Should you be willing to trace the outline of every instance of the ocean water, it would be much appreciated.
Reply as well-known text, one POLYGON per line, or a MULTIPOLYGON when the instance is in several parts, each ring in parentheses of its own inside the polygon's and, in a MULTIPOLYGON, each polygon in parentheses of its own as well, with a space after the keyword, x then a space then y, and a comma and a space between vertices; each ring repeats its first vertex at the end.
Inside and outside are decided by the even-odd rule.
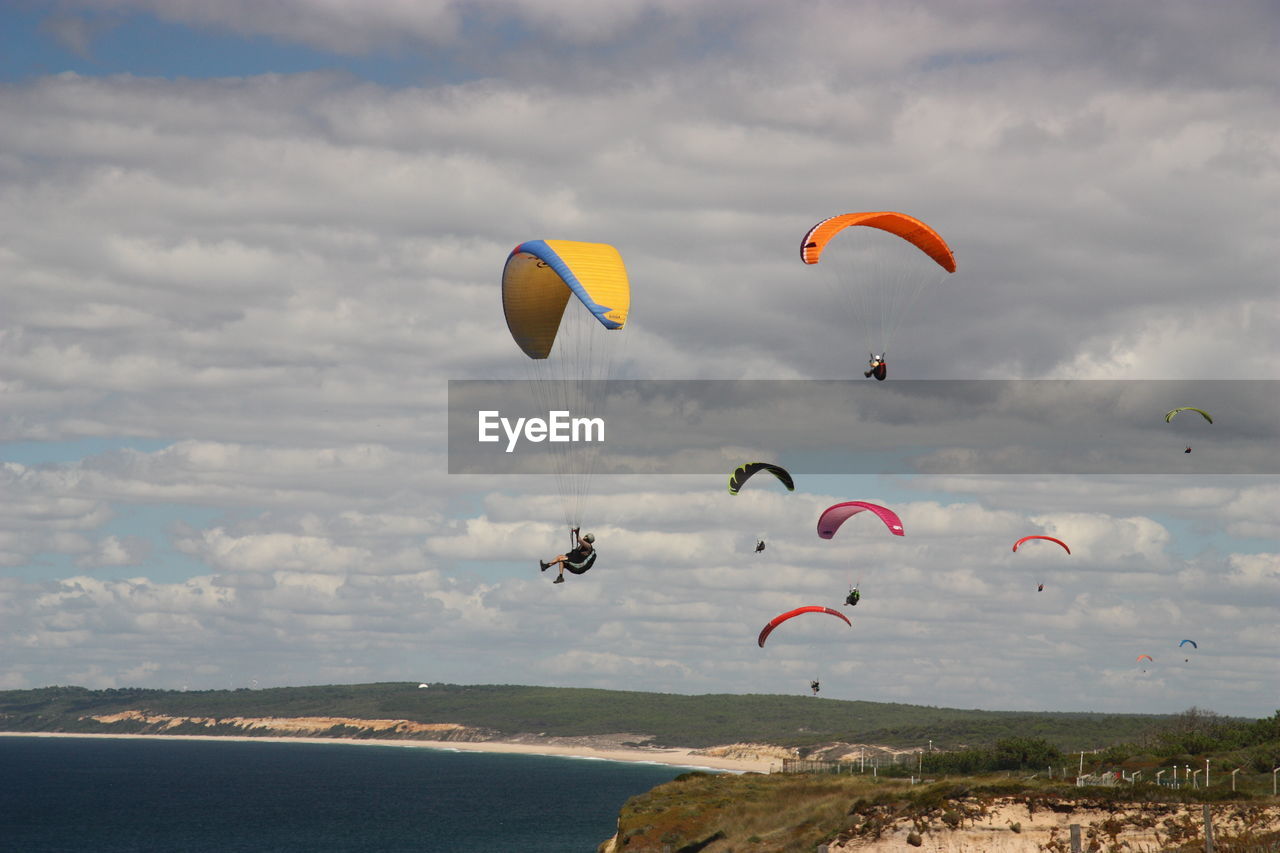
POLYGON ((24 853, 147 851, 300 851, 425 851, 443 853, 592 851, 615 831, 618 812, 626 799, 676 777, 687 768, 581 759, 361 745, 26 737, 0 737, 0 850, 24 853))

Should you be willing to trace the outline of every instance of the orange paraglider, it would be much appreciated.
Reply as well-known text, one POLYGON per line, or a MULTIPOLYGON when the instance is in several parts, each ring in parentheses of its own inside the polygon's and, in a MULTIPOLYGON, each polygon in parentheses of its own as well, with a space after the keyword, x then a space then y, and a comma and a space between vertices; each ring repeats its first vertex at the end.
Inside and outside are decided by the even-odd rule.
POLYGON ((887 211, 842 214, 823 220, 809 230, 802 241, 801 252, 802 260, 807 264, 817 264, 827 244, 839 231, 856 225, 877 228, 900 237, 918 248, 936 262, 949 273, 956 272, 956 264, 953 252, 939 233, 922 221, 905 214, 887 211))
POLYGON ((871 211, 841 214, 820 221, 805 233, 800 246, 801 260, 807 265, 819 265, 828 271, 839 301, 847 301, 853 313, 862 324, 871 356, 864 377, 883 381, 887 375, 887 346, 907 313, 923 292, 957 270, 955 256, 945 239, 928 224, 907 214, 890 211, 871 211))

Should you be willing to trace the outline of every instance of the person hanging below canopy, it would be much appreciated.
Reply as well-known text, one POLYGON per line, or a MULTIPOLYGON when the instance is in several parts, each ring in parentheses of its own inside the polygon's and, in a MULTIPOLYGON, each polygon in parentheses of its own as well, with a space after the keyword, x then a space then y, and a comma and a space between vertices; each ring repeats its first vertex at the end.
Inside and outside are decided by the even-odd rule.
POLYGON ((758 539, 755 548, 755 553, 759 553, 764 551, 766 547, 766 542, 762 539, 758 539))
POLYGON ((820 685, 819 681, 815 679, 811 681, 810 688, 814 696, 817 696, 820 690, 820 685))
POLYGON ((860 599, 860 592, 856 586, 851 588, 845 600, 845 603, 850 606, 856 606, 860 599))
POLYGON ((583 574, 593 566, 597 556, 594 546, 595 536, 590 533, 579 536, 579 528, 572 528, 572 534, 576 542, 575 547, 567 553, 560 555, 549 561, 540 561, 541 570, 545 571, 553 566, 559 566, 559 571, 556 579, 553 583, 564 583, 564 572, 567 567, 571 573, 579 575, 583 574))
POLYGON ((869 378, 874 377, 878 381, 884 381, 887 375, 887 364, 885 360, 885 353, 878 354, 870 353, 869 366, 868 370, 864 372, 864 377, 869 378))

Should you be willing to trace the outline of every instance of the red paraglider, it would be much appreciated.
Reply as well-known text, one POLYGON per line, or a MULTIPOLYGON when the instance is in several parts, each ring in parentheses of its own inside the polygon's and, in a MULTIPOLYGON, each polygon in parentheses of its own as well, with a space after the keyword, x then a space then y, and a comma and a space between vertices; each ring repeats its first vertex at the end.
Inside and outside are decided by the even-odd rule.
POLYGON ((1013 552, 1017 552, 1020 545, 1030 540, 1044 540, 1056 543, 1062 547, 1069 554, 1071 553, 1070 549, 1065 543, 1058 539, 1052 537, 1040 535, 1031 535, 1022 538, 1015 542, 1012 548, 1013 552))
POLYGON ((780 624, 794 617, 807 613, 825 613, 838 617, 851 627, 851 621, 842 613, 829 607, 812 605, 797 608, 779 615, 772 619, 761 631, 758 638, 758 645, 763 648, 766 640, 772 631, 780 624))
POLYGON ((852 516, 864 511, 870 511, 882 521, 893 535, 905 536, 901 520, 896 513, 885 507, 862 501, 851 501, 834 505, 823 511, 818 521, 817 528, 819 538, 832 539, 843 523, 852 516))

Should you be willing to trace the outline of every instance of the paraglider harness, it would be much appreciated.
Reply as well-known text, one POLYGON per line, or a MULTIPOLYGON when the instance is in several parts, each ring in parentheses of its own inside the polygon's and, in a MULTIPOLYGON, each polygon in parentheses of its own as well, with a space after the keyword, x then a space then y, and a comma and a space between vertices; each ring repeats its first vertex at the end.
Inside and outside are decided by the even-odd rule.
POLYGON ((860 591, 855 587, 850 590, 850 591, 844 602, 850 606, 856 606, 860 599, 860 591))
POLYGON ((576 549, 568 554, 564 565, 571 573, 580 575, 589 570, 594 564, 597 554, 593 546, 592 551, 583 558, 583 555, 576 549))
POLYGON ((759 553, 765 550, 766 545, 765 541, 761 539, 762 540, 758 540, 755 549, 755 553, 759 553))
POLYGON ((877 355, 871 352, 869 362, 869 369, 864 372, 864 377, 869 378, 873 376, 878 381, 884 381, 887 375, 887 366, 884 353, 877 355))
POLYGON ((593 542, 590 551, 584 554, 577 542, 577 530, 571 533, 574 540, 573 547, 566 555, 564 566, 572 573, 576 575, 582 575, 593 566, 596 559, 597 553, 593 542))
POLYGON ((812 680, 810 686, 810 687, 814 695, 818 695, 820 688, 820 684, 818 680, 812 680))

